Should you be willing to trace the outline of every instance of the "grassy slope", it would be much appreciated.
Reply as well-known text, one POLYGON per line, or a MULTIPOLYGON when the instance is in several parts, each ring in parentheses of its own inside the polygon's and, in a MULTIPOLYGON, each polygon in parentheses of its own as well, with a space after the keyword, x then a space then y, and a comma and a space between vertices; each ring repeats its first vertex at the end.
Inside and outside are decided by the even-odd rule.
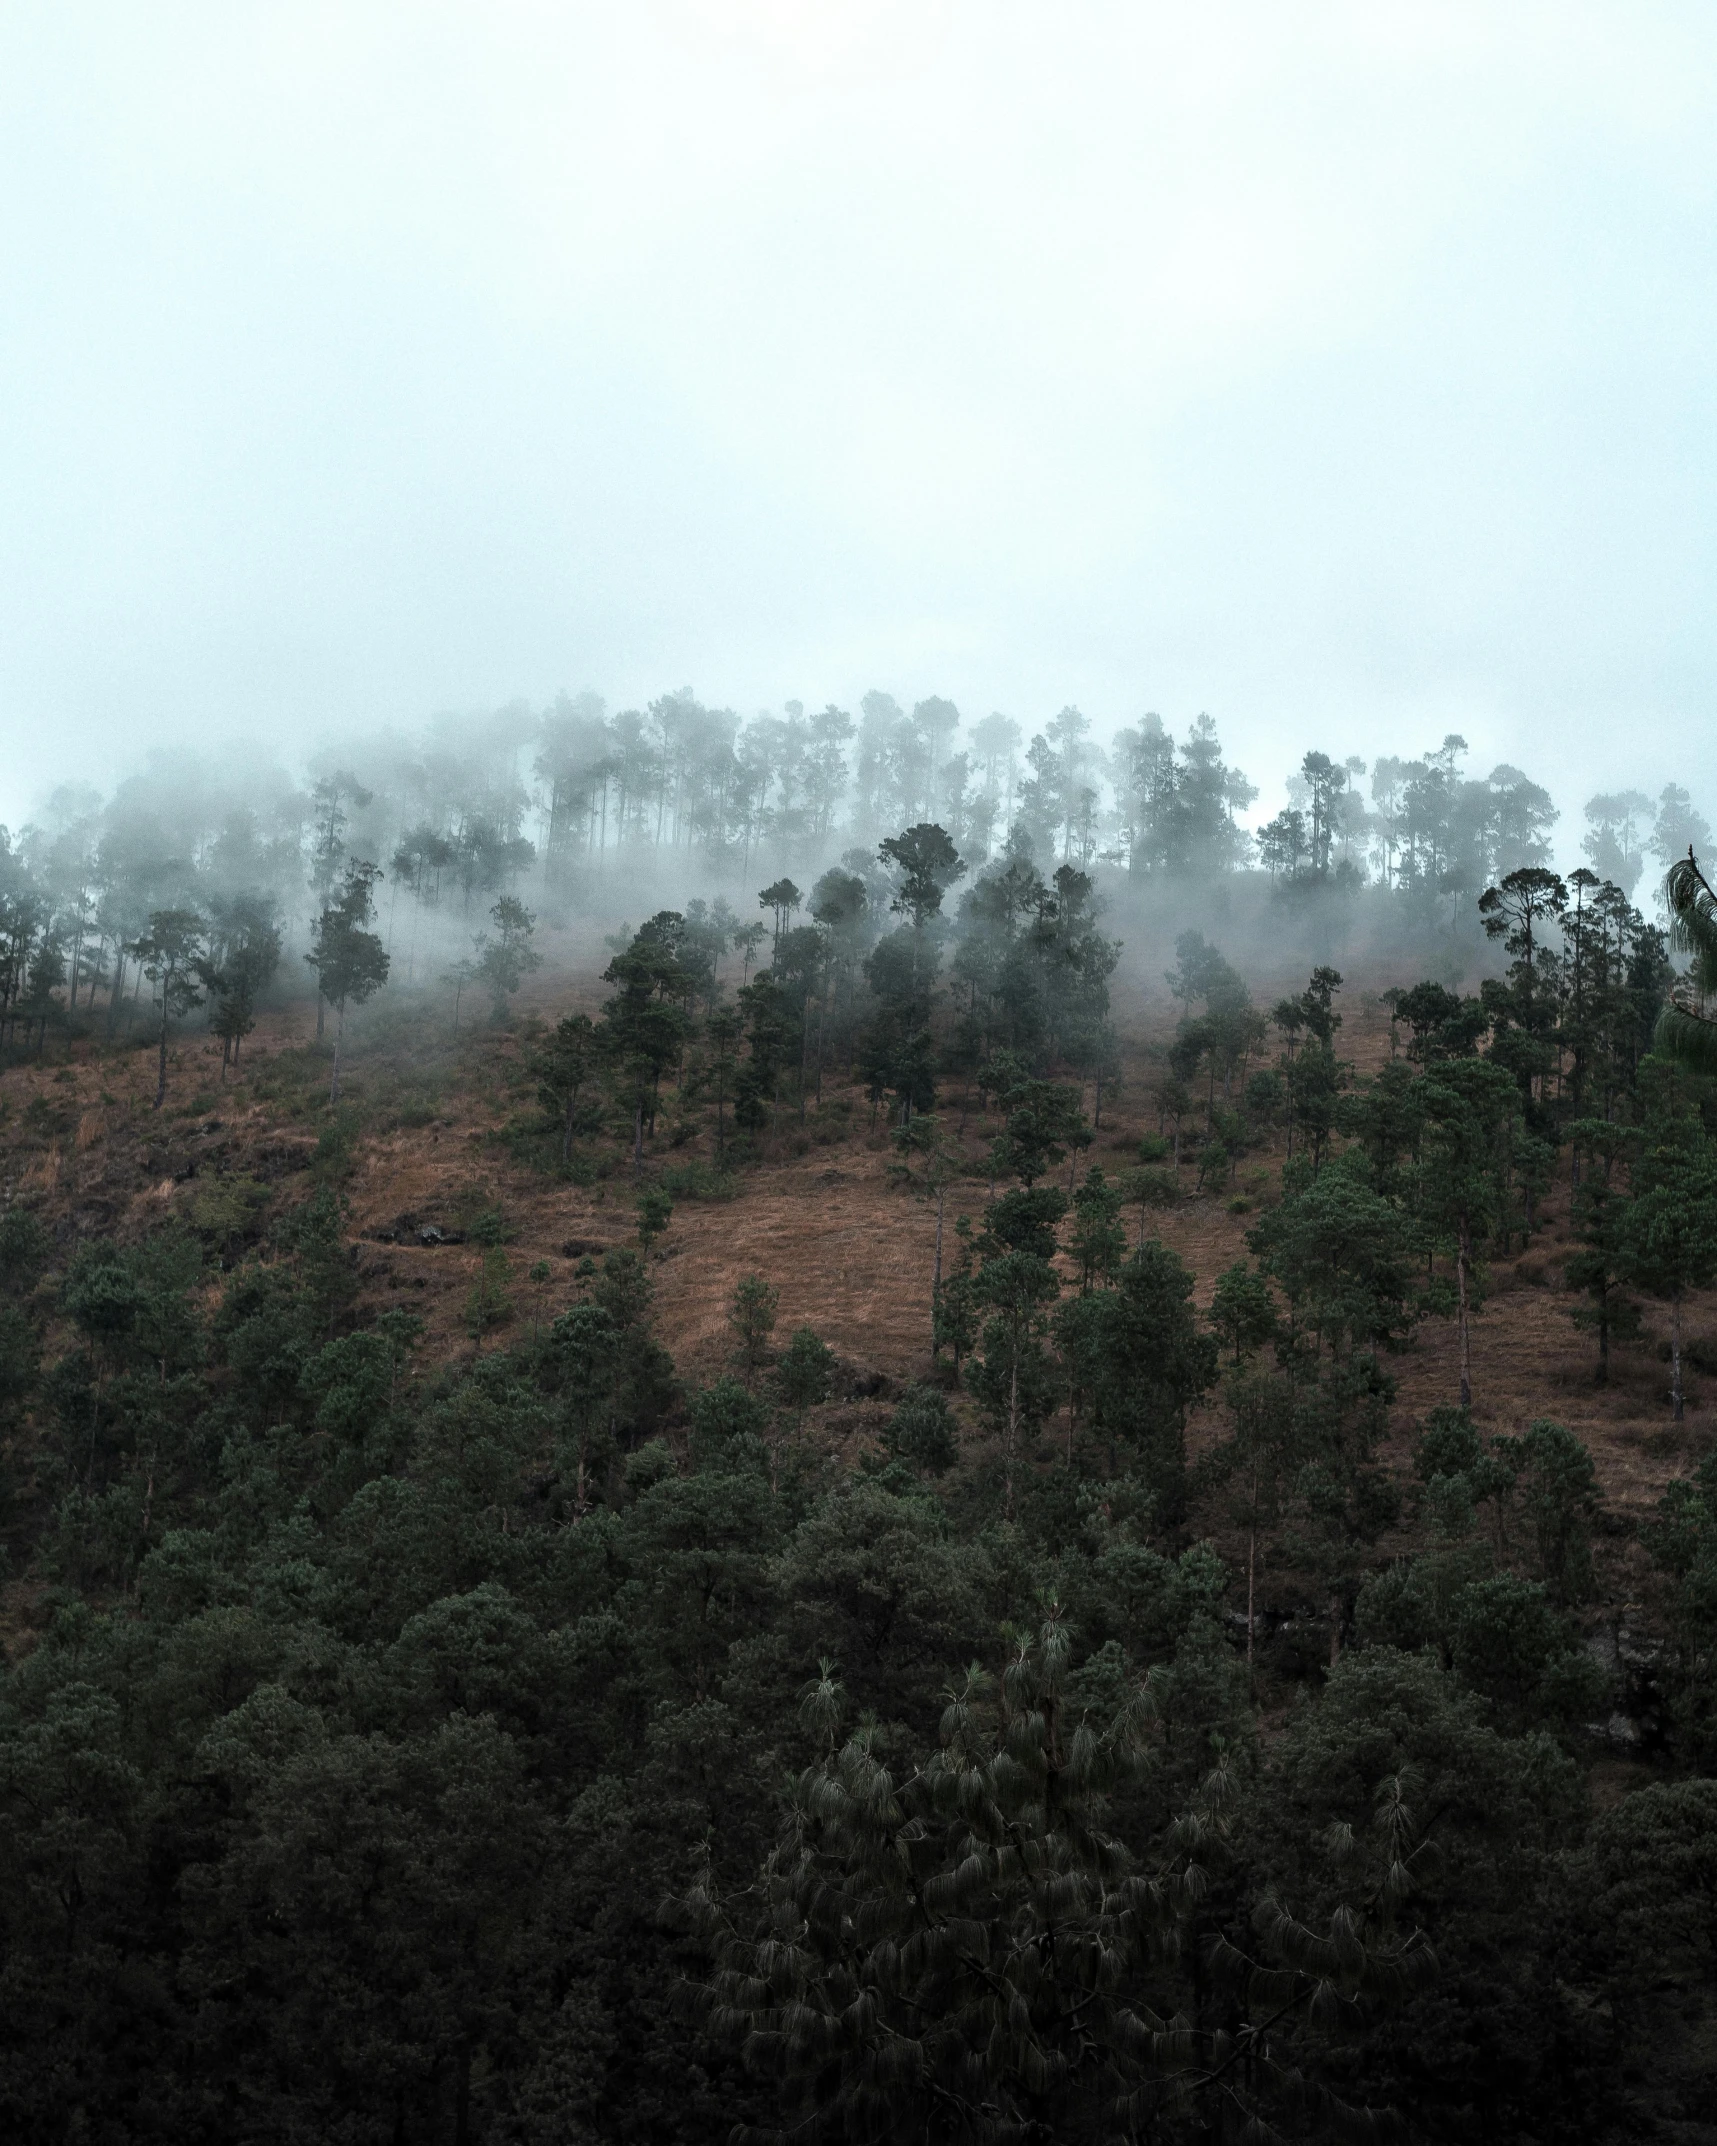
MULTIPOLYGON (((111 1233, 127 1241, 175 1216, 220 1229, 253 1209, 252 1234, 336 1167, 349 1203, 365 1303, 408 1304, 426 1318, 428 1361, 470 1352, 463 1311, 481 1256, 476 1246, 377 1242, 405 1214, 452 1230, 484 1207, 499 1207, 507 1224, 515 1327, 550 1317, 570 1299, 577 1252, 634 1240, 633 1185, 622 1145, 610 1145, 611 1175, 583 1188, 544 1172, 507 1131, 539 1123, 525 1061, 529 1025, 600 998, 588 953, 577 970, 534 980, 512 1032, 469 1026, 454 1040, 442 1001, 379 1003, 350 1039, 348 1099, 335 1133, 345 1156, 329 1157, 325 1054, 316 1052, 309 1008, 268 1017, 250 1041, 239 1078, 222 1090, 218 1048, 191 1025, 175 1041, 167 1109, 153 1112, 154 1054, 80 1041, 69 1060, 11 1068, 0 1082, 0 1196, 36 1205, 67 1249, 77 1236, 111 1233), (527 1280, 535 1262, 549 1263, 547 1283, 527 1280)), ((709 1379, 727 1358, 726 1309, 739 1276, 758 1271, 780 1288, 779 1337, 811 1324, 852 1372, 845 1395, 815 1414, 812 1426, 834 1452, 853 1455, 887 1415, 887 1391, 927 1369, 934 1205, 890 1175, 895 1154, 857 1090, 832 1077, 802 1125, 790 1107, 728 1201, 682 1201, 652 1263, 660 1335, 686 1378, 709 1379)), ((1600 1536, 1601 1618, 1651 1597, 1651 1573, 1633 1532, 1671 1478, 1689 1472, 1710 1444, 1714 1417, 1695 1371, 1685 1425, 1670 1423, 1666 1369, 1653 1347, 1617 1354, 1609 1389, 1594 1386, 1595 1344, 1572 1325, 1561 1276, 1568 1198, 1565 1157, 1532 1248, 1493 1269, 1493 1295, 1474 1331, 1475 1411, 1483 1429, 1517 1431, 1536 1416, 1555 1415, 1589 1442, 1615 1522, 1600 1536)), ((1173 1024, 1162 997, 1117 1007, 1127 1063, 1089 1159, 1120 1166, 1155 1122, 1145 1092, 1144 1050, 1173 1024)), ((1453 1329, 1430 1321, 1400 1360, 1391 1457, 1403 1473, 1419 1413, 1456 1395, 1453 1329)), ((1201 1302, 1224 1266, 1243 1256, 1250 1215, 1227 1212, 1227 1190, 1156 1219, 1197 1276, 1201 1302)), ((1388 1056, 1388 1023, 1374 993, 1391 978, 1350 976, 1340 1048, 1364 1073, 1388 1056)), ((990 1130, 973 1109, 959 1143, 971 1174, 948 1193, 949 1255, 955 1214, 982 1208, 990 1130)), ((670 1147, 671 1107, 647 1170, 710 1156, 706 1128, 670 1147)), ((1243 1161, 1239 1190, 1266 1202, 1280 1174, 1281 1152, 1243 1161)), ((1688 1337, 1717 1336, 1717 1298, 1691 1304, 1688 1337)), ((1224 1545, 1225 1517, 1213 1506, 1198 1524, 1224 1545)), ((1193 1425, 1194 1448, 1219 1430, 1214 1413, 1193 1425)), ((1292 1574, 1269 1576, 1265 1591, 1293 1598, 1292 1574)), ((1253 979, 1263 1004, 1290 979, 1253 979)), ((953 1096, 942 1116, 951 1133, 960 1115, 953 1096)))

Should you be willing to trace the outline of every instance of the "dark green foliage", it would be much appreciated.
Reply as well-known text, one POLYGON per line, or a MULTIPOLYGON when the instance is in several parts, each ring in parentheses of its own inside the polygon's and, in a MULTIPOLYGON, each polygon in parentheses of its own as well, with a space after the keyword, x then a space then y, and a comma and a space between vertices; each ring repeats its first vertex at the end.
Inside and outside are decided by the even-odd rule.
POLYGON ((1100 1167, 1093 1165, 1074 1195, 1069 1250, 1079 1270, 1080 1284, 1083 1291, 1111 1280, 1127 1255, 1126 1231, 1120 1220, 1124 1194, 1119 1187, 1111 1186, 1100 1167))
POLYGON ((673 1202, 668 1192, 660 1187, 650 1187, 640 1196, 637 1205, 639 1239, 643 1250, 648 1253, 655 1240, 665 1232, 672 1218, 673 1202))
POLYGON ((754 1274, 743 1277, 736 1287, 728 1321, 734 1337, 735 1355, 749 1386, 769 1361, 769 1345, 776 1321, 779 1291, 760 1276, 754 1274))
POLYGON ((0 1211, 0 1291, 15 1297, 27 1296, 46 1269, 51 1255, 51 1240, 39 1219, 26 1208, 12 1205, 0 1211))
POLYGON ((1690 848, 1688 854, 1673 861, 1664 887, 1671 915, 1673 943, 1690 957, 1688 990, 1664 1002, 1653 1040, 1656 1049, 1697 1073, 1717 1072, 1717 1045, 1710 1016, 1703 1010, 1705 1002, 1717 996, 1717 902, 1690 848))
POLYGON ((1245 1356, 1276 1338, 1278 1315, 1267 1285, 1261 1276, 1239 1261, 1218 1276, 1208 1317, 1212 1327, 1226 1349, 1232 1350, 1235 1366, 1240 1365, 1245 1356))
POLYGON ((1189 1409, 1216 1382, 1217 1343, 1201 1330, 1192 1303, 1193 1277, 1175 1253, 1151 1239, 1122 1268, 1114 1288, 1098 1297, 1091 1404, 1092 1429, 1113 1448, 1125 1448, 1157 1499, 1160 1518, 1172 1522, 1180 1517, 1186 1498, 1185 1428, 1189 1409))
POLYGON ((570 1161, 572 1142, 580 1123, 580 1098, 591 1085, 596 1067, 596 1034, 588 1017, 581 1014, 564 1017, 534 1054, 530 1064, 537 1078, 539 1099, 558 1123, 560 1135, 560 1160, 563 1166, 570 1161))
POLYGON ((1326 1347, 1339 1359, 1359 1349, 1400 1347, 1417 1317, 1419 1235, 1408 1217, 1393 1202, 1371 1191, 1354 1173, 1329 1168, 1283 1202, 1250 1231, 1247 1240, 1264 1271, 1280 1286, 1294 1323, 1318 1351, 1326 1347))
MULTIPOLYGON (((1407 1881, 1360 1906, 1370 1871, 1352 1873, 1327 1935, 1272 1900, 1240 1942, 1200 1926, 1210 1863, 1220 1860, 1232 1779, 1218 1768, 1173 1817, 1159 1805, 1152 1849, 1143 1855, 1114 1830, 1114 1810, 1149 1770, 1151 1694, 1126 1678, 1072 1677, 1069 1636, 1053 1617, 1036 1640, 1020 1642, 998 1685, 974 1667, 943 1712, 937 1749, 911 1769, 890 1767, 868 1728, 840 1741, 841 1692, 828 1675, 806 1695, 802 1719, 826 1751, 798 1780, 788 1827, 751 1894, 732 1896, 706 1878, 692 1904, 717 1972, 700 1993, 702 2017, 781 2090, 781 2117, 797 2135, 866 2139, 913 2136, 1102 2138, 1230 2110, 1238 2124, 1305 2112, 1322 2124, 1359 2119, 1319 2080, 1265 2052, 1254 2018, 1292 2019, 1322 1986, 1338 1986, 1349 2003, 1424 1981, 1434 1965, 1422 1935, 1398 1915, 1407 1881), (1216 1974, 1201 1984, 1180 1965, 1200 1959, 1216 1974), (1257 2051, 1244 2070, 1231 2064, 1237 2046, 1257 2051)), ((1386 1808, 1381 1862, 1415 1853, 1408 1814, 1386 1808)))
POLYGON ((938 1476, 945 1474, 957 1458, 957 1432, 955 1420, 945 1397, 934 1388, 920 1385, 910 1388, 897 1407, 884 1435, 887 1451, 919 1474, 938 1476))
POLYGON ((1585 1599, 1591 1584, 1591 1521, 1597 1507, 1596 1473, 1589 1451, 1575 1434, 1548 1419, 1539 1419, 1520 1440, 1495 1440, 1499 1458, 1514 1474, 1514 1498, 1531 1532, 1539 1574, 1557 1601, 1571 1606, 1585 1599))
POLYGON ((783 1403, 801 1422, 806 1410, 823 1402, 828 1398, 834 1374, 835 1360, 833 1353, 809 1327, 796 1330, 774 1366, 774 1382, 783 1403))
POLYGON ((1544 1586, 1505 1573, 1468 1584, 1453 1601, 1448 1638, 1453 1667, 1463 1683, 1487 1700, 1499 1725, 1517 1730, 1539 1722, 1568 1726, 1601 1709, 1607 1693, 1603 1673, 1554 1610, 1544 1586))

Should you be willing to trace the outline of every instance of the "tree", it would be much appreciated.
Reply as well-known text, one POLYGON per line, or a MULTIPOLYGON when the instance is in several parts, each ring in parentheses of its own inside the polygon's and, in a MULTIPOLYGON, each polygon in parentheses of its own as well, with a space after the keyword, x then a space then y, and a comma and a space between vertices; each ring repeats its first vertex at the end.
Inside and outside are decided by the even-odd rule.
POLYGON ((992 1151, 992 1167, 996 1174, 1016 1176, 1027 1188, 1066 1159, 1067 1148, 1087 1132, 1076 1088, 1027 1077, 1009 1077, 999 1096, 1007 1113, 1004 1128, 992 1151))
MULTIPOLYGON (((924 1026, 936 961, 936 933, 945 892, 967 869, 945 829, 933 823, 919 823, 881 842, 878 854, 897 874, 890 909, 905 919, 907 936, 903 1002, 905 1023, 910 1029, 924 1026)), ((875 983, 880 946, 870 963, 875 983)))
POLYGON ((1598 1505, 1596 1472, 1589 1450, 1576 1434, 1549 1419, 1536 1419, 1521 1439, 1498 1443, 1500 1458, 1515 1471, 1514 1494, 1521 1502, 1531 1526, 1540 1576, 1558 1604, 1568 1608, 1585 1600, 1591 1585, 1591 1522, 1598 1505))
POLYGON ((595 1068, 595 1033, 588 1015, 578 1014, 563 1017, 531 1058, 531 1069, 537 1077, 539 1101, 559 1118, 561 1133, 560 1160, 563 1167, 568 1165, 577 1118, 579 1096, 595 1068))
POLYGON ((476 970, 491 992, 494 1023, 498 1025, 505 1020, 509 998, 518 989, 526 976, 542 965, 542 957, 531 944, 536 919, 515 896, 503 895, 489 912, 496 929, 492 938, 485 934, 476 941, 476 970))
POLYGON ((1685 1417, 1682 1378, 1682 1308, 1688 1290, 1707 1287, 1717 1278, 1717 1163, 1705 1142, 1662 1146, 1644 1157, 1634 1172, 1636 1191, 1627 1216, 1625 1250, 1627 1278, 1671 1305, 1672 1418, 1679 1423, 1685 1417))
POLYGON ((1151 1697, 1136 1679, 1111 1676, 1101 1698, 1079 1698, 1065 1623, 1053 1612, 1038 1633, 1022 1637, 998 1685, 975 1665, 949 1698, 935 1751, 922 1765, 888 1766, 871 1725, 841 1737, 842 1692, 827 1668, 805 1695, 801 1719, 822 1750, 797 1781, 778 1842, 747 1892, 725 1898, 708 1869, 689 1898, 694 1925, 714 1965, 698 2007, 713 2035, 743 2049, 749 2067, 776 2081, 791 2135, 826 2140, 959 2139, 994 2146, 1007 2141, 1102 2140, 1232 2120, 1235 2136, 1271 2137, 1270 2115, 1307 2110, 1323 2136, 1376 2123, 1279 2058, 1272 2044, 1314 2000, 1360 2005, 1424 1982, 1433 1964, 1424 1936, 1395 1919, 1416 1853, 1401 1792, 1381 1803, 1377 1865, 1395 1872, 1395 1885, 1342 1891, 1326 1934, 1297 1920, 1272 1896, 1258 1910, 1251 1953, 1207 1925, 1200 1908, 1236 1787, 1221 1764, 1146 1855, 1130 1846, 1117 1809, 1147 1775, 1151 1697), (1197 1957, 1216 1973, 1201 1980, 1184 1965, 1197 1957))
POLYGON ((676 912, 663 911, 644 924, 603 973, 603 980, 615 988, 602 1013, 599 1034, 603 1050, 615 1068, 630 1106, 633 1123, 633 1172, 642 1169, 645 1116, 653 1120, 661 1077, 679 1059, 690 1023, 685 1007, 695 991, 695 979, 678 959, 684 919, 676 912))
POLYGON ((884 1443, 890 1455, 918 1473, 941 1477, 956 1462, 958 1447, 958 1426, 946 1399, 936 1388, 920 1384, 908 1387, 884 1432, 884 1443))
POLYGON ((805 1326, 795 1331, 774 1365, 774 1380, 782 1402, 793 1413, 796 1433, 802 1431, 805 1412, 828 1398, 835 1368, 835 1355, 811 1328, 805 1326))
POLYGON ((1337 1360, 1358 1351, 1402 1346, 1418 1315, 1415 1265, 1419 1255, 1419 1233, 1402 1210, 1338 1166, 1322 1173, 1262 1218, 1246 1239, 1263 1270, 1279 1285, 1296 1326, 1309 1331, 1316 1352, 1326 1345, 1337 1360))
POLYGON ((791 879, 784 877, 759 892, 759 903, 773 912, 772 964, 778 959, 782 940, 787 928, 787 918, 800 907, 803 897, 800 889, 791 879))
POLYGON ((506 1290, 511 1277, 510 1264, 504 1251, 498 1244, 481 1247, 477 1274, 466 1300, 465 1323, 479 1352, 485 1335, 511 1317, 514 1308, 506 1290))
POLYGON ((1596 1383, 1608 1384, 1612 1338, 1633 1336, 1639 1325, 1637 1306, 1620 1289, 1629 1271, 1630 1203, 1619 1189, 1603 1178, 1589 1177, 1573 1190, 1571 1224, 1578 1248, 1569 1255, 1564 1269, 1567 1287, 1583 1293, 1589 1301, 1573 1309, 1575 1323, 1597 1331, 1599 1358, 1596 1383))
MULTIPOLYGON (((1008 1194, 992 1208, 986 1237, 988 1252, 973 1281, 974 1303, 989 1314, 982 1328, 980 1360, 968 1377, 968 1384, 1002 1446, 1004 1518, 1012 1519, 1016 1469, 1024 1432, 1045 1421, 1054 1404, 1055 1388, 1043 1342, 1048 1307, 1059 1293, 1059 1280, 1040 1242, 1041 1224, 1016 1234, 1007 1228, 1013 1218, 1007 1202, 1031 1201, 1032 1194, 1008 1194)), ((1053 1192, 1048 1197, 1059 1204, 1064 1196, 1053 1192)))
POLYGON ((160 1015, 158 1050, 158 1076, 154 1107, 158 1112, 164 1103, 167 1081, 167 1044, 170 1023, 204 1002, 198 985, 205 957, 206 927, 201 915, 190 909, 168 909, 152 912, 148 931, 128 949, 140 963, 143 975, 153 984, 160 1015))
POLYGON ((646 1257, 657 1238, 664 1233, 672 1218, 674 1204, 667 1192, 660 1187, 647 1187, 640 1196, 637 1205, 639 1240, 646 1257))
POLYGON ((256 897, 225 904, 211 903, 214 919, 204 979, 216 1002, 212 1026, 223 1043, 222 1076, 224 1081, 230 1063, 236 1063, 243 1038, 254 1029, 256 1000, 277 971, 281 953, 281 935, 273 915, 273 900, 256 897), (216 950, 217 932, 225 942, 216 950))
POLYGON ((1454 1254, 1460 1405, 1471 1403, 1470 1319, 1482 1298, 1482 1274, 1475 1264, 1477 1251, 1501 1219, 1508 1181, 1508 1145, 1521 1109, 1518 1086, 1503 1067, 1482 1059, 1459 1059, 1440 1064, 1424 1086, 1426 1129, 1421 1168, 1421 1216, 1427 1225, 1454 1254))
POLYGON ((1278 1324, 1275 1305, 1265 1279, 1243 1262, 1236 1262, 1218 1276, 1208 1317, 1210 1325, 1225 1345, 1232 1348, 1234 1365, 1237 1370, 1246 1356, 1275 1338, 1278 1324))
POLYGON ((1287 1486, 1303 1458, 1300 1416, 1294 1384, 1282 1374, 1237 1369, 1225 1384, 1231 1434, 1203 1464, 1209 1475, 1234 1486, 1233 1515, 1247 1533, 1246 1663, 1249 1685, 1254 1674, 1256 1603, 1259 1536, 1281 1519, 1287 1486))
POLYGON ((317 970, 321 998, 336 1009, 338 1015, 329 1101, 338 1101, 343 1028, 347 1003, 362 1004, 386 982, 392 961, 380 937, 367 928, 374 915, 374 886, 382 875, 376 866, 361 861, 350 864, 339 896, 323 909, 314 929, 312 948, 304 959, 317 970))
POLYGON ((776 1321, 780 1292, 758 1275, 752 1274, 742 1278, 736 1287, 727 1320, 735 1338, 737 1356, 748 1390, 769 1360, 769 1343, 776 1321))
POLYGON ((1502 941, 1513 962, 1520 1027, 1539 1050, 1522 1058, 1520 1067, 1523 1101, 1532 1101, 1532 1082, 1549 1062, 1541 1043, 1552 1021, 1554 1002, 1542 972, 1548 965, 1545 933, 1565 912, 1568 891, 1562 879, 1547 867, 1535 864, 1517 868, 1484 893, 1478 905, 1487 935, 1502 941))
POLYGON ((1079 1270, 1081 1292, 1088 1292, 1098 1282, 1109 1284, 1128 1253, 1125 1228, 1119 1220, 1125 1194, 1121 1188, 1110 1186, 1100 1166, 1093 1165, 1073 1198, 1073 1222, 1068 1248, 1079 1270))
POLYGON ((1114 1447, 1123 1442, 1137 1455, 1163 1521, 1173 1526, 1183 1515, 1186 1499, 1185 1429, 1189 1411, 1216 1381, 1217 1345, 1201 1330, 1192 1302, 1193 1277, 1179 1257, 1157 1239, 1148 1240, 1122 1268, 1115 1287, 1098 1295, 1093 1335, 1092 1427, 1114 1447))
POLYGON ((1666 876, 1665 897, 1670 913, 1670 944, 1690 958, 1686 980, 1661 1008, 1653 1040, 1655 1050, 1696 1072, 1717 1073, 1717 1020, 1705 1011, 1707 1002, 1717 997, 1717 900, 1690 847, 1685 857, 1677 857, 1666 876))

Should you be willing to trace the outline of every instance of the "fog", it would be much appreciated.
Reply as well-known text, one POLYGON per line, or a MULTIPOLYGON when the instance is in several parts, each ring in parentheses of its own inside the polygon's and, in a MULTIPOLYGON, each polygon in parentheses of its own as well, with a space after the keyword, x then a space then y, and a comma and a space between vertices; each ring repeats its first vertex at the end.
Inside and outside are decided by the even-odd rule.
POLYGON ((1471 775, 1515 765, 1554 793, 1556 862, 1577 863, 1589 795, 1683 783, 1707 811, 1712 684, 1709 220, 1716 135, 1708 16, 1691 8, 1329 9, 725 4, 634 6, 9 8, 0 22, 0 253, 8 298, 0 328, 0 815, 15 829, 69 778, 113 788, 159 747, 197 752, 241 738, 302 777, 325 744, 593 687, 618 712, 693 683, 702 702, 740 712, 946 696, 973 722, 1000 709, 1029 736, 1076 704, 1103 743, 1156 709, 1177 737, 1205 709, 1258 790, 1249 825, 1279 811, 1301 754, 1416 757, 1458 731, 1471 775))

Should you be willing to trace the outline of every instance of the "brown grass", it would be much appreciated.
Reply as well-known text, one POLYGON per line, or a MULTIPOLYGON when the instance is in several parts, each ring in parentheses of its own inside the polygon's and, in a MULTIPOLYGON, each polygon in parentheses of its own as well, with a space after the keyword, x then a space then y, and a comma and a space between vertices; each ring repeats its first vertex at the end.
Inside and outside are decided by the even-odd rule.
MULTIPOLYGON (((685 1377, 707 1381, 728 1362, 727 1309, 739 1277, 758 1272, 780 1290, 778 1338, 810 1324, 854 1373, 900 1384, 927 1372, 935 1206, 891 1177, 892 1146, 868 1128, 868 1107, 849 1096, 850 1114, 787 1111, 729 1202, 681 1202, 652 1262, 660 1335, 685 1377)), ((307 1194, 306 1164, 326 1118, 303 1051, 313 1024, 300 1008, 262 1022, 231 1092, 220 1091, 218 1047, 190 1032, 174 1048, 167 1112, 153 1113, 153 1062, 147 1053, 77 1045, 71 1064, 16 1067, 0 1082, 0 1197, 25 1197, 57 1225, 62 1241, 105 1231, 127 1240, 188 1206, 208 1174, 258 1175, 274 1183, 276 1211, 307 1194), (252 1083, 301 1066, 299 1115, 255 1097, 252 1083), (213 1096, 220 1128, 173 1114, 199 1093, 213 1096), (26 1114, 38 1096, 53 1115, 49 1131, 26 1114)), ((365 1295, 375 1305, 408 1301, 425 1316, 431 1361, 470 1352, 462 1311, 481 1257, 473 1246, 380 1245, 373 1236, 407 1212, 447 1224, 464 1203, 495 1201, 506 1215, 517 1322, 552 1316, 576 1291, 565 1243, 635 1244, 634 1185, 618 1148, 616 1174, 584 1190, 517 1163, 497 1136, 529 1099, 508 1091, 522 1080, 522 1036, 469 1028, 455 1047, 427 1015, 421 1043, 445 1080, 435 1123, 372 1129, 360 1139, 346 1185, 365 1295), (552 1279, 540 1288, 525 1277, 533 1262, 548 1261, 552 1279)), ((1645 1517, 1671 1479, 1688 1474, 1712 1444, 1713 1416, 1697 1373, 1686 1424, 1670 1423, 1666 1369, 1652 1349, 1617 1356, 1610 1387, 1595 1385, 1596 1346, 1571 1323, 1572 1299, 1560 1286, 1567 1190, 1561 1183, 1545 1203, 1547 1226, 1522 1260, 1499 1264, 1494 1293, 1473 1331, 1475 1410, 1483 1428, 1513 1431, 1546 1414, 1573 1427, 1592 1448, 1607 1501, 1627 1520, 1645 1517)), ((1146 1052, 1173 1024, 1162 992, 1120 998, 1127 1065, 1088 1160, 1121 1167, 1155 1119, 1146 1094, 1146 1052)), ((1255 1213, 1228 1214, 1226 1189, 1160 1217, 1161 1234, 1192 1268, 1203 1303, 1223 1267, 1242 1257, 1255 1213)), ((1456 1395, 1453 1328, 1430 1320, 1392 1366, 1400 1383, 1390 1450, 1404 1467, 1419 1416, 1456 1395)), ((1365 1073, 1388 1057, 1389 1033, 1376 979, 1349 979, 1340 1048, 1365 1073)), ((955 1215, 980 1212, 987 1192, 985 1153, 993 1129, 973 1110, 959 1144, 969 1175, 948 1191, 945 1258, 953 1258, 955 1215)), ((600 996, 591 972, 536 980, 522 1012, 545 1020, 600 996)), ((366 1049, 359 1029, 349 1075, 359 1109, 390 1068, 366 1049)), ((648 1162, 649 1168, 710 1157, 706 1135, 648 1162)), ((1717 1299, 1689 1307, 1688 1334, 1717 1330, 1717 1299)), ((1246 1159, 1239 1189, 1259 1166, 1278 1177, 1281 1153, 1246 1159)), ((1193 1427, 1195 1447, 1220 1432, 1214 1413, 1193 1427)), ((960 1114, 957 1093, 943 1107, 950 1134, 960 1114)), ((1263 1003, 1294 980, 1286 977, 1258 992, 1263 1003)))

